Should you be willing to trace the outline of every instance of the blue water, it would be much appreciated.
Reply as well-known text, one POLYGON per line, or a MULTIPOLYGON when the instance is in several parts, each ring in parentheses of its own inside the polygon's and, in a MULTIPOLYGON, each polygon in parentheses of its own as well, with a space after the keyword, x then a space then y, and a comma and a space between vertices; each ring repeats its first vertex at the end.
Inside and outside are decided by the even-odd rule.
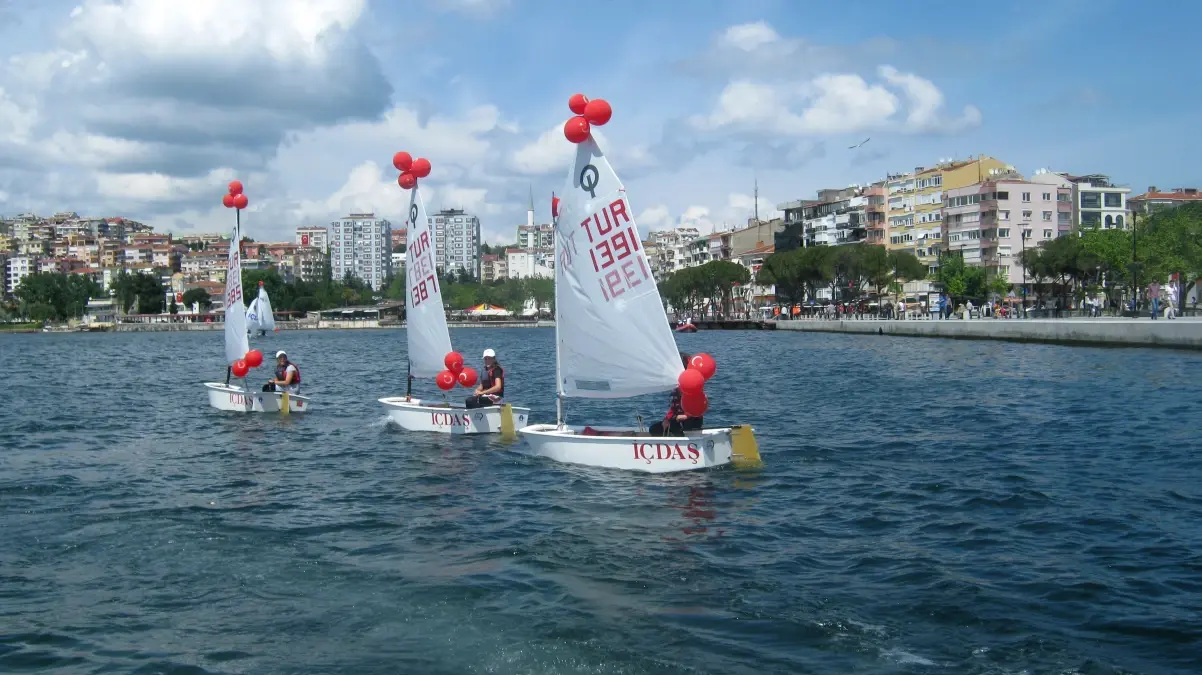
MULTIPOLYGON (((684 350, 712 352, 720 367, 709 387, 712 423, 751 422, 760 440, 765 467, 654 477, 568 466, 507 452, 498 440, 408 434, 386 424, 377 397, 403 393, 404 334, 400 331, 283 332, 255 345, 292 354, 319 409, 289 418, 224 414, 208 409, 201 381, 224 376, 218 333, 0 335, 5 385, 0 414, 0 673, 624 673, 1202 673, 1202 436, 1199 432, 1202 356, 1193 353, 794 333, 706 332, 677 337, 684 350)), ((552 330, 452 330, 454 344, 474 361, 485 346, 499 350, 511 400, 532 406, 537 421, 553 420, 552 330)), ((664 396, 637 401, 568 404, 571 419, 593 424, 662 415, 664 396)))

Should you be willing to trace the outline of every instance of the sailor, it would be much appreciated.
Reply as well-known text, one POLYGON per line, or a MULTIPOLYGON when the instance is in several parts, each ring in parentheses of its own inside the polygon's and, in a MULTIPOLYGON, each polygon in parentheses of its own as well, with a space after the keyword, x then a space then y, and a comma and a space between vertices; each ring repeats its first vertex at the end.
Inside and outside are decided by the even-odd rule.
MULTIPOLYGON (((682 436, 688 431, 694 431, 701 430, 703 425, 703 417, 691 417, 684 412, 682 404, 682 393, 678 387, 672 391, 669 408, 663 420, 652 425, 649 431, 649 437, 682 436)), ((680 351, 682 366, 687 369, 689 365, 690 355, 680 351)))
POLYGON ((497 405, 504 396, 504 372, 502 366, 496 358, 496 352, 490 348, 483 352, 484 369, 473 396, 468 397, 465 402, 466 408, 472 409, 497 405))
POLYGON ((289 360, 287 354, 281 350, 276 352, 277 365, 274 377, 263 387, 263 391, 275 391, 282 392, 286 391, 291 394, 298 393, 301 378, 298 367, 289 360))

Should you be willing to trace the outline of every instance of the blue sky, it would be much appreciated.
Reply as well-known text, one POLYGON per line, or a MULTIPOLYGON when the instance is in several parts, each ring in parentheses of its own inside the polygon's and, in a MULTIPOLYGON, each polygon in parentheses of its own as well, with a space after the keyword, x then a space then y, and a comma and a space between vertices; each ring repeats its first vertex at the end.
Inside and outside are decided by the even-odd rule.
POLYGON ((430 206, 461 206, 479 212, 489 242, 510 242, 534 187, 540 220, 546 220, 550 190, 560 189, 572 150, 558 129, 569 115, 565 100, 576 91, 610 100, 616 113, 602 133, 605 148, 627 188, 644 230, 683 223, 705 228, 742 223, 753 210, 752 185, 759 180, 761 215, 770 215, 776 203, 811 196, 817 189, 871 181, 946 157, 988 153, 1028 173, 1042 167, 1081 173, 1103 172, 1134 188, 1200 186, 1199 93, 1193 83, 1202 6, 1186 3, 1064 2, 983 4, 860 2, 818 4, 784 1, 660 3, 613 1, 574 6, 535 0, 213 0, 184 4, 146 0, 0 1, 0 212, 75 210, 88 215, 127 215, 175 232, 226 229, 230 215, 217 204, 226 180, 242 178, 252 203, 248 224, 263 239, 286 239, 297 225, 322 223, 351 210, 373 210, 399 222, 406 199, 388 159, 401 148, 430 159, 435 169, 422 186, 430 206))

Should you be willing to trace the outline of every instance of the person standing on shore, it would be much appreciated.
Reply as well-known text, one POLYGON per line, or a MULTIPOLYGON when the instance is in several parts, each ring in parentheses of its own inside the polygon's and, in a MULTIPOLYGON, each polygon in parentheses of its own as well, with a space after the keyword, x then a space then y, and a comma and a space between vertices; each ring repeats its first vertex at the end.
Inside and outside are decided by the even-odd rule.
POLYGON ((1148 287, 1147 291, 1149 300, 1151 305, 1151 319, 1157 319, 1160 309, 1160 286, 1157 281, 1153 281, 1148 287))

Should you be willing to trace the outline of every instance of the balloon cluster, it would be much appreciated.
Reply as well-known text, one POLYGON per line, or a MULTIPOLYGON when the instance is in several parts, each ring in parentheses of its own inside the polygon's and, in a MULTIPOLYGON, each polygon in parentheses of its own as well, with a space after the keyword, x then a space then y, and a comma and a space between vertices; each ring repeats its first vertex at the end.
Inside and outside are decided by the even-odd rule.
POLYGON ((252 349, 246 353, 243 359, 236 360, 232 366, 232 371, 233 375, 239 378, 245 377, 251 368, 256 368, 262 365, 263 361, 263 357, 262 352, 256 349, 252 349))
POLYGON ((590 100, 582 94, 577 93, 569 98, 569 108, 575 115, 566 122, 564 128, 564 136, 571 142, 575 144, 582 143, 590 137, 592 125, 601 126, 607 123, 612 115, 612 109, 609 103, 603 99, 590 100))
POLYGON ((417 179, 427 177, 431 170, 431 164, 428 159, 419 157, 415 159, 407 152, 402 151, 394 154, 393 165, 401 173, 398 178, 398 183, 400 187, 407 190, 414 188, 417 184, 417 179))
POLYGON ((716 362, 710 355, 702 353, 693 356, 689 359, 688 368, 678 377, 678 386, 682 394, 681 405, 684 413, 691 417, 702 417, 708 408, 708 399, 704 392, 704 384, 716 373, 716 362))
POLYGON ((243 186, 241 182, 237 180, 233 180, 228 185, 228 193, 222 197, 222 204, 227 208, 234 208, 240 210, 247 208, 248 204, 248 198, 243 192, 243 186))
POLYGON ((454 388, 457 383, 465 387, 474 387, 478 380, 478 373, 471 367, 465 367, 463 356, 457 352, 452 351, 447 353, 444 359, 445 370, 440 372, 436 379, 437 386, 444 391, 448 391, 454 388))

